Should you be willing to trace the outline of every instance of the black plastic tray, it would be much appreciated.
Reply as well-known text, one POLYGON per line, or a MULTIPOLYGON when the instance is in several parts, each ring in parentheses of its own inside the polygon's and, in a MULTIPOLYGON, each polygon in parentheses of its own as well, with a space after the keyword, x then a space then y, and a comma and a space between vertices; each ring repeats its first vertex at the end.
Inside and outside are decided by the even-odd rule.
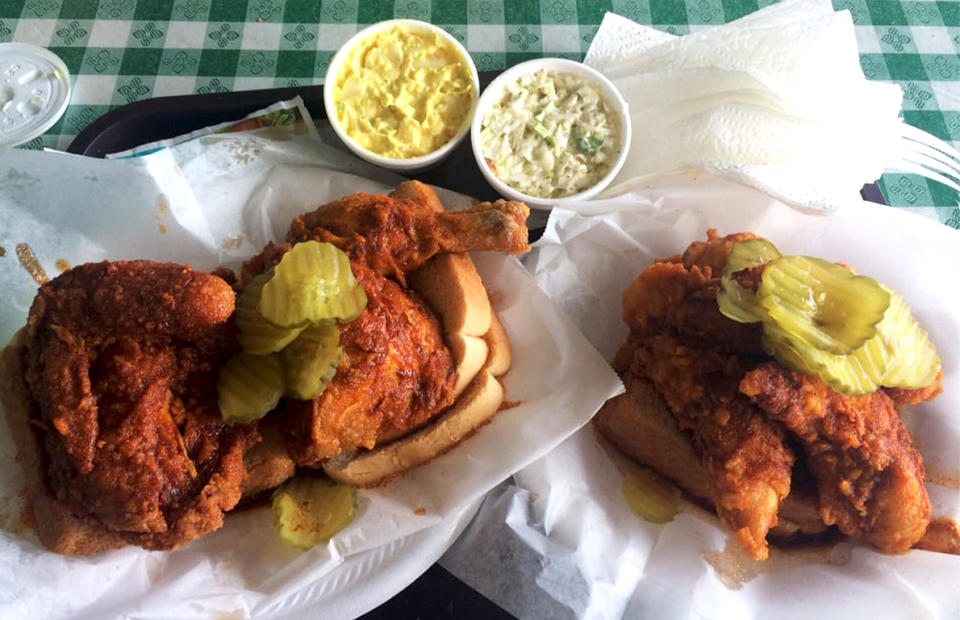
MULTIPOLYGON (((156 98, 135 102, 109 112, 92 123, 77 136, 67 150, 72 153, 101 158, 107 154, 126 150, 142 144, 185 134, 198 129, 227 121, 238 120, 250 113, 279 101, 287 100, 299 95, 317 123, 327 123, 321 86, 298 87, 200 95, 190 95, 156 98)), ((439 167, 416 174, 419 180, 466 194, 482 200, 493 200, 501 197, 487 182, 475 164, 469 140, 465 140, 439 167)), ((882 204, 886 203, 877 184, 868 184, 862 188, 861 195, 866 200, 882 204)), ((500 72, 493 71, 479 73, 481 89, 485 88, 500 72)), ((351 152, 344 156, 355 157, 351 152)))
MULTIPOLYGON (((68 148, 68 152, 101 158, 107 154, 126 150, 142 144, 185 134, 198 129, 227 121, 237 120, 252 112, 282 100, 288 100, 299 95, 318 124, 327 122, 321 85, 215 94, 164 97, 139 101, 109 112, 92 123, 79 134, 68 148)), ((482 200, 493 200, 501 197, 486 181, 476 166, 469 140, 464 140, 454 152, 437 167, 417 174, 419 180, 466 194, 482 200)), ((488 84, 499 72, 481 72, 480 77, 481 89, 488 84)), ((356 157, 351 153, 345 152, 344 157, 356 157)))

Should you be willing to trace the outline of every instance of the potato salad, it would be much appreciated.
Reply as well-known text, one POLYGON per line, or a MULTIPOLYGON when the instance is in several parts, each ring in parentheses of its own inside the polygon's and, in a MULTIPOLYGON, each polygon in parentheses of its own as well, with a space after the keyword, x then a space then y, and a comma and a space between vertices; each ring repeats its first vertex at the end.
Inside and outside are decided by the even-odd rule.
POLYGON ((599 89, 585 82, 577 75, 542 70, 524 76, 506 86, 499 101, 495 102, 484 116, 480 137, 481 151, 494 174, 518 191, 531 196, 548 198, 569 196, 590 188, 607 174, 617 159, 620 147, 618 116, 604 99, 599 89))

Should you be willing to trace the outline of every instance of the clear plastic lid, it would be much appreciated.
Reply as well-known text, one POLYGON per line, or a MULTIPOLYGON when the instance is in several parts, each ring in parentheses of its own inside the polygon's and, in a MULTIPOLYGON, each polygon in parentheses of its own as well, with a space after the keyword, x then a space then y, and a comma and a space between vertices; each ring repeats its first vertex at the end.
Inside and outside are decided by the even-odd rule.
POLYGON ((42 134, 53 126, 65 111, 69 101, 71 88, 69 71, 63 61, 53 53, 39 46, 21 43, 0 43, 0 146, 13 146, 24 143, 42 134))

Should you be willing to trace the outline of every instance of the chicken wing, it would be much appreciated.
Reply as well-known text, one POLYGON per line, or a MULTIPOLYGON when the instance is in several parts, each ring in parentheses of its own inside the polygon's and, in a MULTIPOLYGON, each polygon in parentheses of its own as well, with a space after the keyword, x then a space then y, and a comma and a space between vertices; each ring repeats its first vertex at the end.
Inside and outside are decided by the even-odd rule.
POLYGON ((869 542, 886 552, 904 552, 923 536, 929 522, 931 509, 924 482, 924 470, 920 454, 912 447, 909 435, 898 415, 893 402, 883 390, 859 397, 843 395, 832 390, 819 378, 790 371, 775 363, 766 363, 747 373, 739 389, 773 418, 780 421, 803 441, 809 468, 818 482, 821 518, 829 525, 836 524, 843 533, 869 542))
POLYGON ((313 239, 331 243, 385 275, 396 277, 403 283, 403 275, 415 269, 440 252, 496 251, 514 254, 528 252, 526 220, 530 210, 522 203, 499 200, 493 203, 482 203, 469 210, 444 212, 433 190, 418 182, 412 181, 403 184, 389 196, 360 193, 344 197, 294 219, 287 235, 287 242, 292 243, 313 239))
POLYGON ((719 517, 734 531, 742 547, 753 559, 767 558, 766 535, 776 525, 780 502, 789 494, 794 454, 784 442, 783 431, 737 390, 744 372, 763 359, 758 326, 735 323, 720 315, 715 300, 720 278, 713 276, 715 269, 722 269, 732 243, 728 237, 694 247, 685 255, 652 265, 634 280, 623 296, 624 319, 631 331, 630 339, 634 352, 632 372, 653 381, 682 429, 691 432, 694 445, 708 473, 719 517))
POLYGON ((30 311, 24 357, 25 382, 36 406, 32 419, 42 441, 48 466, 46 476, 51 491, 79 517, 92 519, 111 530, 121 532, 129 542, 156 549, 171 549, 221 526, 224 512, 237 504, 244 475, 243 452, 258 439, 255 429, 244 426, 225 427, 221 421, 215 395, 216 369, 236 346, 230 317, 234 307, 234 293, 224 280, 180 265, 135 261, 83 265, 66 272, 41 288, 30 311))

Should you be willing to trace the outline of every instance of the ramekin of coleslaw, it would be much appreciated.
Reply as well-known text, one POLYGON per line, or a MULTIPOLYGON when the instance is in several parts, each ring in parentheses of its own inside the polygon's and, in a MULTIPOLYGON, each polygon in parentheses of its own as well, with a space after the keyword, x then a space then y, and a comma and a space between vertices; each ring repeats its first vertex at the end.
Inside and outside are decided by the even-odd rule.
POLYGON ((604 189, 621 168, 629 148, 631 130, 627 104, 614 86, 601 74, 579 62, 554 58, 544 58, 519 64, 507 70, 489 85, 480 98, 471 129, 471 141, 476 162, 487 181, 504 196, 537 207, 549 208, 554 205, 590 199, 604 189))

